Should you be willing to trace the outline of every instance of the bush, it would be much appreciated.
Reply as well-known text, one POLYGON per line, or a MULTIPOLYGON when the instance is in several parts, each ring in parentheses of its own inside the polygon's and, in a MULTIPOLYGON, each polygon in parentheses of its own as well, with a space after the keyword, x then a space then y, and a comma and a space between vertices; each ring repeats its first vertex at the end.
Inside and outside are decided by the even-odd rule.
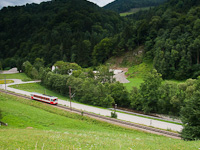
POLYGON ((115 112, 111 112, 111 118, 117 118, 117 113, 115 112))

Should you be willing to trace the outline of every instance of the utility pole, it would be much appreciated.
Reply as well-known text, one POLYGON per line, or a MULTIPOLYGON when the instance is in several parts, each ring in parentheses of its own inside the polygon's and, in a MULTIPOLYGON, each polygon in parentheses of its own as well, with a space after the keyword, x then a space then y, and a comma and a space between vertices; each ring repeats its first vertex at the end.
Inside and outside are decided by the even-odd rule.
POLYGON ((6 89, 6 76, 4 76, 5 78, 5 91, 6 89))
POLYGON ((115 107, 115 112, 116 114, 117 105, 116 103, 114 109, 115 107))
POLYGON ((70 108, 72 112, 71 101, 71 86, 69 86, 69 91, 70 103, 70 108))

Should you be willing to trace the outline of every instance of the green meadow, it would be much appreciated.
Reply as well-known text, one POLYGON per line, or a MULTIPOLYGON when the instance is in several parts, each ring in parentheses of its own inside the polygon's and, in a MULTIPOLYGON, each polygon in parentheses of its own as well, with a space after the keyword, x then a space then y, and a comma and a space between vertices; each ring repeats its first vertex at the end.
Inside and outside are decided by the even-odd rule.
POLYGON ((32 79, 28 77, 27 77, 25 73, 18 73, 14 74, 0 74, 0 79, 5 79, 6 76, 6 79, 21 79, 23 81, 31 81, 32 79))
POLYGON ((151 7, 146 7, 138 8, 134 8, 127 12, 120 13, 120 16, 125 17, 125 16, 134 14, 140 11, 143 11, 148 10, 152 8, 153 8, 153 6, 151 7))
POLYGON ((141 150, 145 149, 152 150, 158 149, 167 150, 187 149, 189 150, 200 149, 200 141, 196 141, 190 142, 157 135, 152 134, 124 128, 88 118, 88 117, 83 116, 64 111, 47 104, 15 97, 1 93, 0 94, 0 108, 3 117, 1 121, 8 123, 8 127, 0 126, 0 149, 4 150, 5 149, 48 149, 73 149, 71 150, 80 149, 88 150, 89 149, 100 150, 104 149, 109 150, 121 150, 134 149, 141 150))
MULTIPOLYGON (((126 75, 129 77, 127 78, 130 82, 129 83, 125 83, 124 86, 128 89, 126 90, 131 91, 133 86, 139 88, 140 88, 141 83, 145 82, 144 81, 143 79, 153 68, 153 64, 150 62, 144 62, 138 65, 135 65, 129 68, 128 72, 126 72, 126 75)), ((171 82, 179 84, 177 83, 183 83, 186 81, 172 80, 164 80, 163 83, 166 82, 171 82)))

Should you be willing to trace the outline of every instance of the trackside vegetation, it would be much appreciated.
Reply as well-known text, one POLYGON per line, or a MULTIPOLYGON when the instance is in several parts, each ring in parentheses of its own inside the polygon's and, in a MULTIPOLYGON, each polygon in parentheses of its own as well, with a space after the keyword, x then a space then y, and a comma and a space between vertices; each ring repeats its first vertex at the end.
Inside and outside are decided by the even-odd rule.
POLYGON ((104 149, 108 150, 115 149, 123 149, 121 150, 130 149, 162 149, 166 150, 171 149, 186 149, 190 150, 197 149, 200 147, 199 141, 194 141, 192 142, 174 139, 166 137, 123 128, 117 126, 91 119, 81 115, 75 114, 58 109, 54 108, 47 104, 27 100, 0 93, 0 108, 2 111, 2 121, 8 123, 8 127, 0 126, 0 141, 1 139, 0 146, 1 149, 85 149, 83 150, 92 149, 104 149))

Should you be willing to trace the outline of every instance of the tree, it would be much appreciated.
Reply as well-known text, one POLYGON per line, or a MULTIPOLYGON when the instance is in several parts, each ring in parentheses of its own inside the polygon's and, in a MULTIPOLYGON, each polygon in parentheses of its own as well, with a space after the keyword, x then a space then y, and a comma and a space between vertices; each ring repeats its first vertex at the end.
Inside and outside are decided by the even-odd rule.
POLYGON ((157 112, 158 105, 157 105, 159 97, 159 88, 161 84, 162 81, 161 74, 157 73, 157 70, 153 69, 152 72, 147 75, 144 79, 144 83, 141 84, 140 89, 141 99, 142 105, 142 109, 145 113, 156 112, 157 112))
POLYGON ((92 54, 93 58, 93 65, 97 65, 103 63, 111 56, 112 56, 113 48, 113 42, 111 38, 104 38, 103 40, 94 47, 94 50, 92 54))
POLYGON ((142 110, 142 108, 141 97, 140 99, 141 96, 137 87, 133 87, 130 94, 130 102, 131 108, 135 109, 136 110, 142 110))
POLYGON ((31 72, 33 67, 31 63, 28 61, 24 62, 22 66, 24 67, 22 67, 24 72, 28 75, 26 76, 32 77, 31 72))
POLYGON ((33 65, 39 72, 40 67, 44 67, 44 60, 40 58, 36 58, 33 65))
POLYGON ((181 133, 182 138, 185 140, 199 140, 200 138, 200 98, 199 100, 200 94, 200 78, 199 76, 197 80, 194 80, 190 79, 186 81, 187 87, 186 85, 184 89, 185 91, 185 97, 184 101, 185 105, 184 104, 180 112, 181 116, 181 119, 183 123, 183 127, 184 127, 181 133))
POLYGON ((107 95, 106 98, 101 101, 101 106, 108 108, 112 106, 115 102, 111 95, 107 95))
POLYGON ((193 45, 193 47, 196 52, 196 63, 199 64, 199 59, 200 55, 199 57, 200 53, 200 37, 199 37, 195 39, 193 45))
POLYGON ((196 91, 191 97, 189 101, 185 104, 187 105, 181 109, 181 119, 183 123, 184 127, 181 133, 181 137, 185 140, 199 140, 200 138, 200 101, 199 96, 200 98, 200 91, 196 91))
POLYGON ((110 83, 114 82, 114 80, 113 75, 114 75, 112 70, 111 72, 108 65, 106 66, 107 65, 102 65, 98 67, 96 77, 98 78, 96 78, 98 82, 102 83, 106 83, 106 82, 110 83))

